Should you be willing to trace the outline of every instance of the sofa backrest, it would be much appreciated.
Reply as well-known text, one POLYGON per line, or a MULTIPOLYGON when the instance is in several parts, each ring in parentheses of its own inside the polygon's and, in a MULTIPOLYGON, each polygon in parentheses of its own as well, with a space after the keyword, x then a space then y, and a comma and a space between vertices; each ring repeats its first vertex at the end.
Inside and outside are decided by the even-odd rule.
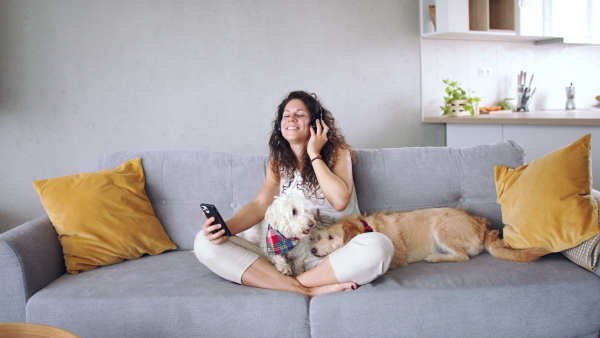
POLYGON ((475 215, 487 217, 492 224, 492 228, 498 229, 502 228, 500 205, 497 204, 493 165, 502 165, 514 167, 523 165, 525 160, 525 150, 514 141, 505 141, 499 143, 468 148, 432 147, 413 147, 389 149, 360 150, 356 152, 356 162, 354 166, 354 177, 361 213, 369 213, 382 210, 401 211, 409 211, 426 208, 451 207, 459 207, 475 215))
MULTIPOLYGON (((360 209, 363 214, 381 210, 406 211, 431 207, 461 207, 474 214, 488 217, 496 229, 501 227, 500 207, 496 202, 493 165, 498 164, 515 167, 523 164, 525 156, 523 148, 511 141, 490 145, 461 149, 441 147, 422 147, 364 150, 356 150, 356 162, 354 166, 354 176, 360 209)), ((204 217, 199 207, 200 203, 210 203, 216 206, 224 218, 228 219, 254 198, 262 186, 266 174, 268 159, 267 155, 254 155, 201 151, 148 151, 144 152, 115 152, 102 155, 97 161, 96 170, 113 168, 124 162, 138 157, 142 158, 146 182, 146 192, 153 205, 155 213, 173 242, 182 250, 192 250, 194 238, 204 221, 204 217)))
POLYGON ((228 219, 254 198, 262 186, 266 176, 267 156, 201 151, 149 151, 145 152, 117 152, 104 154, 97 161, 96 170, 113 168, 125 161, 141 157, 146 181, 146 192, 153 206, 155 213, 173 242, 182 250, 192 250, 195 236, 200 229, 205 219, 200 207, 200 203, 210 203, 216 206, 224 219, 228 219))

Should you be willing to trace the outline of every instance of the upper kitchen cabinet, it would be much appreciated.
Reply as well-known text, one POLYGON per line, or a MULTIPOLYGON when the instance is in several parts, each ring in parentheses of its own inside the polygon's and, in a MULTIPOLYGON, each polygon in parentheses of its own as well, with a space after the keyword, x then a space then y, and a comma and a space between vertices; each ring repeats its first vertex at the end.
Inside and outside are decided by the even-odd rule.
POLYGON ((521 8, 529 0, 420 0, 420 11, 421 32, 423 38, 450 39, 488 40, 505 41, 536 41, 550 39, 554 36, 542 35, 543 31, 536 28, 530 28, 529 25, 537 25, 537 23, 521 17, 521 8), (523 30, 524 26, 529 28, 523 30))
POLYGON ((558 42, 571 43, 600 43, 600 22, 597 21, 600 16, 600 1, 596 0, 572 0, 568 1, 560 0, 521 0, 519 20, 520 31, 522 35, 526 35, 550 37, 556 37, 558 38, 547 40, 537 41, 536 44, 541 44, 558 42))

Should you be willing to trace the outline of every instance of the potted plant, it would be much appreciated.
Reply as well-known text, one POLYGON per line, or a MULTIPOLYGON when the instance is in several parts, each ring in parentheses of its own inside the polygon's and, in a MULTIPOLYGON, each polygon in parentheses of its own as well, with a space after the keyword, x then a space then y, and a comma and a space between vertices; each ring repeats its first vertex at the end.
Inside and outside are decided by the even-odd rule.
MULTIPOLYGON (((479 97, 467 95, 467 92, 460 87, 458 82, 454 81, 452 82, 448 79, 442 80, 447 86, 445 90, 446 96, 444 98, 444 105, 440 107, 443 112, 442 116, 455 116, 474 115, 478 113, 478 109, 477 108, 478 104, 481 100, 479 97)), ((474 91, 470 92, 474 94, 474 91)))

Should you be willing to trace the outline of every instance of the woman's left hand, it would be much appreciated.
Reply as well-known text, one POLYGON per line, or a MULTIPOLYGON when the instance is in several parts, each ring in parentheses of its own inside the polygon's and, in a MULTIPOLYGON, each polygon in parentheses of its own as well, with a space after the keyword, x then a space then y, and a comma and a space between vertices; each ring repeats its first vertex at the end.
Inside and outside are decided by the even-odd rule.
POLYGON ((322 120, 316 119, 316 131, 311 126, 310 131, 311 136, 307 146, 307 153, 311 159, 319 155, 322 149, 328 140, 327 135, 329 128, 322 120))

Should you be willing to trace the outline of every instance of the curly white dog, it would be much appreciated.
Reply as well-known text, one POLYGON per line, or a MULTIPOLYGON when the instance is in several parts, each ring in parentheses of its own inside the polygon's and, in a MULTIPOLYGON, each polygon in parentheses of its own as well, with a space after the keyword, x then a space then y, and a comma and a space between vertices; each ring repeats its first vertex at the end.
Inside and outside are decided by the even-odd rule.
POLYGON ((300 193, 293 193, 288 195, 284 194, 277 196, 266 212, 265 217, 260 223, 238 235, 260 246, 264 253, 264 257, 282 273, 288 275, 297 276, 304 271, 304 259, 311 254, 309 235, 315 224, 315 219, 311 212, 309 201, 300 193))

